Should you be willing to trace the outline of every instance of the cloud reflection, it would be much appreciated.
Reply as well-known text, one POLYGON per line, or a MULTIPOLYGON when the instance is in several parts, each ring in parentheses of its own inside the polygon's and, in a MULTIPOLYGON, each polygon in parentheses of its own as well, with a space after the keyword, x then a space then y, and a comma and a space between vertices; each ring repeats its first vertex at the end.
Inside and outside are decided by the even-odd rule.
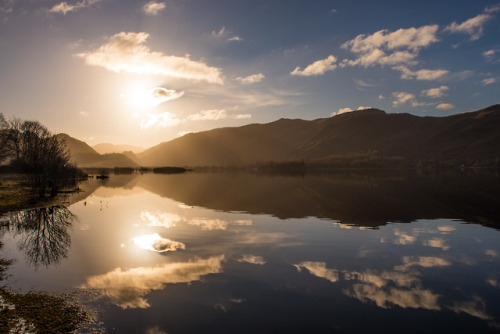
MULTIPOLYGON (((436 257, 423 257, 415 256, 403 258, 404 264, 394 267, 394 271, 365 270, 360 272, 327 268, 325 262, 319 262, 307 261, 294 265, 299 272, 306 268, 314 276, 326 279, 333 283, 341 281, 356 281, 342 292, 346 295, 364 302, 374 302, 378 307, 387 309, 397 306, 403 308, 417 308, 429 310, 437 310, 448 309, 457 313, 466 313, 474 317, 485 320, 491 319, 486 310, 486 304, 483 299, 474 295, 470 300, 457 300, 449 302, 441 300, 441 295, 425 287, 420 277, 423 273, 417 268, 443 267, 452 265, 449 261, 436 257)), ((496 287, 498 283, 495 278, 491 278, 486 283, 496 287)))
POLYGON ((182 250, 186 248, 185 244, 161 237, 157 232, 153 234, 143 235, 133 238, 133 241, 135 245, 143 249, 158 252, 162 252, 182 250))
POLYGON ((180 216, 170 213, 154 213, 147 211, 141 211, 141 219, 147 222, 149 227, 161 227, 170 228, 176 226, 176 222, 179 222, 183 220, 180 216))
POLYGON ((193 261, 164 264, 156 267, 141 267, 125 270, 121 268, 117 268, 112 271, 102 275, 90 276, 82 287, 98 290, 102 295, 110 298, 114 304, 124 309, 129 308, 146 308, 150 306, 144 296, 154 290, 162 290, 166 284, 187 283, 200 280, 202 276, 221 272, 224 259, 224 255, 210 257, 206 259, 198 259, 193 261))
POLYGON ((217 219, 203 219, 199 218, 197 219, 193 219, 188 222, 188 224, 199 227, 203 230, 226 230, 228 225, 228 222, 223 220, 217 219))

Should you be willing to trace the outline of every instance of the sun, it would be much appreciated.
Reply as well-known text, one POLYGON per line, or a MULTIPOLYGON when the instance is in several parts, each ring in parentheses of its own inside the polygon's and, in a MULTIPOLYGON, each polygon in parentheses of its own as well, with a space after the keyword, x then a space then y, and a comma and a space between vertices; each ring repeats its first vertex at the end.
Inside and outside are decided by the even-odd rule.
POLYGON ((164 102, 174 100, 179 98, 185 93, 171 89, 167 89, 163 87, 155 87, 151 88, 144 85, 138 84, 133 84, 128 87, 125 92, 120 95, 121 97, 126 99, 127 103, 136 108, 145 109, 151 109, 155 108, 164 102))

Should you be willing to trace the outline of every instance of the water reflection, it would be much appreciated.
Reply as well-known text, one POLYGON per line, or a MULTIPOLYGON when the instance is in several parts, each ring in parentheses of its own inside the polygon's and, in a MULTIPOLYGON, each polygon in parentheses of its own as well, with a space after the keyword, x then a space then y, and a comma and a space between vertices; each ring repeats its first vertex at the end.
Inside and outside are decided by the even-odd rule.
POLYGON ((93 276, 88 278, 86 284, 82 287, 96 289, 104 296, 110 297, 113 303, 123 308, 146 308, 150 306, 144 296, 153 290, 159 290, 164 288, 166 284, 188 283, 200 280, 202 276, 220 272, 222 269, 222 263, 224 260, 224 255, 210 257, 206 259, 197 259, 189 262, 169 263, 154 267, 142 267, 127 269, 117 268, 112 271, 102 275, 93 276))
POLYGON ((67 257, 71 244, 71 238, 69 231, 76 217, 71 211, 64 206, 50 206, 10 213, 1 228, 4 231, 13 231, 15 235, 21 236, 17 246, 24 252, 29 263, 35 267, 43 266, 47 267, 59 264, 61 260, 67 257))
MULTIPOLYGON (((334 219, 345 226, 354 225, 373 227, 384 225, 390 222, 409 222, 424 218, 428 219, 445 217, 500 228, 500 212, 497 208, 500 195, 500 176, 495 174, 455 173, 429 176, 390 171, 353 174, 307 175, 303 177, 275 176, 271 177, 247 173, 226 174, 222 173, 216 174, 190 173, 176 176, 147 174, 141 175, 114 175, 106 186, 111 190, 145 189, 151 192, 177 201, 182 208, 203 207, 215 210, 239 212, 247 212, 253 214, 270 214, 282 219, 293 218, 301 218, 313 216, 334 219)), ((224 222, 203 222, 195 219, 192 223, 203 228, 214 228, 222 229, 226 226, 224 222)), ((101 185, 94 181, 87 185, 89 195, 101 185)), ((157 217, 159 222, 175 222, 177 217, 157 217)))
POLYGON ((186 247, 184 243, 173 241, 169 239, 161 237, 158 233, 153 233, 155 234, 150 234, 138 236, 132 239, 135 244, 139 247, 143 249, 162 253, 163 252, 182 250, 184 250, 186 247))
MULTIPOLYGON (((182 175, 113 175, 107 184, 96 187, 92 179, 84 186, 86 198, 80 194, 69 209, 80 218, 76 228, 67 230, 73 241, 69 259, 56 268, 37 272, 23 266, 21 253, 13 268, 22 288, 53 286, 69 289, 76 287, 95 289, 106 312, 106 325, 109 332, 155 333, 198 333, 203 331, 216 333, 299 332, 330 333, 334 332, 355 333, 371 328, 375 332, 495 332, 500 321, 500 231, 475 224, 464 224, 473 221, 494 227, 498 200, 484 200, 497 194, 498 183, 454 178, 407 179, 399 177, 346 179, 334 176, 266 177, 249 174, 193 174, 182 175), (465 188, 453 195, 453 189, 465 188)), ((7 248, 17 250, 15 241, 8 240, 8 233, 2 238, 7 248)))

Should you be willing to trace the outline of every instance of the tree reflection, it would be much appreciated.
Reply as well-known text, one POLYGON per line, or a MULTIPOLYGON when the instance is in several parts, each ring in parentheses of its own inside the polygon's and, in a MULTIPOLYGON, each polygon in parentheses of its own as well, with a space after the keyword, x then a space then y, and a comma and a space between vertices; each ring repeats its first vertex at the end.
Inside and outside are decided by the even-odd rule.
POLYGON ((25 253, 29 263, 35 267, 44 266, 57 265, 63 259, 67 257, 71 244, 71 238, 68 231, 76 217, 70 210, 63 206, 52 206, 20 211, 12 214, 9 217, 8 229, 13 231, 17 234, 21 235, 21 239, 18 245, 19 249, 25 253))

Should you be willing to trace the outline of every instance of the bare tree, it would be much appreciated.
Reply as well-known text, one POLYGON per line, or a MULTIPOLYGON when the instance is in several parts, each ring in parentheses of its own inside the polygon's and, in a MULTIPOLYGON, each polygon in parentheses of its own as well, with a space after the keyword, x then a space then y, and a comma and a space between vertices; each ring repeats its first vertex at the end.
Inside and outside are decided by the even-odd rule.
POLYGON ((19 249, 24 251, 29 262, 35 267, 41 265, 48 267, 51 265, 57 265, 62 259, 66 258, 71 245, 71 237, 68 231, 77 217, 70 210, 63 206, 54 206, 25 210, 10 214, 8 217, 9 224, 2 228, 10 230, 22 236, 18 245, 19 249))
POLYGON ((56 136, 52 135, 46 128, 38 122, 32 121, 25 121, 21 126, 20 132, 21 134, 20 157, 17 162, 22 171, 30 175, 32 185, 34 190, 38 191, 39 197, 44 198, 48 186, 53 191, 58 189, 61 177, 64 173, 69 161, 69 155, 65 143, 58 140, 56 136))
POLYGON ((10 152, 9 152, 7 135, 9 130, 7 121, 5 119, 2 113, 0 113, 0 163, 4 161, 4 159, 8 157, 10 152))

